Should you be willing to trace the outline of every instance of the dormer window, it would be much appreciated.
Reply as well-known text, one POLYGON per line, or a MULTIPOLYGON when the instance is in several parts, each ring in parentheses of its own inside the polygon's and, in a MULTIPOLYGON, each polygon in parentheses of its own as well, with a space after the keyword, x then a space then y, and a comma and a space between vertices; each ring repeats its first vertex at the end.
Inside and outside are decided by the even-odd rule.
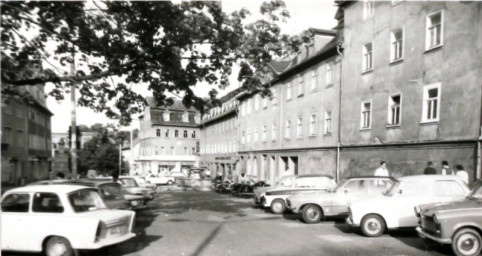
POLYGON ((165 122, 169 122, 170 120, 170 113, 168 110, 164 112, 163 115, 163 119, 165 122))
POLYGON ((198 113, 196 113, 194 117, 195 124, 196 123, 200 123, 200 119, 201 115, 198 113))
POLYGON ((182 115, 182 121, 185 122, 189 122, 189 115, 187 111, 185 111, 182 115))

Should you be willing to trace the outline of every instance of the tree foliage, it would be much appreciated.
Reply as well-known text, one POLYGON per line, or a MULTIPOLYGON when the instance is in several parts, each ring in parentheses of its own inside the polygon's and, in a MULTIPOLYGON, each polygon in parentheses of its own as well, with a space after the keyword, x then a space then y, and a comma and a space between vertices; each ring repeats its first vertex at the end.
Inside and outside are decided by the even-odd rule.
POLYGON ((264 2, 259 9, 264 18, 248 24, 244 22, 250 13, 244 9, 228 14, 222 11, 221 2, 205 1, 187 1, 177 4, 165 1, 111 1, 105 2, 65 1, 38 1, 20 2, 2 1, 0 5, 1 11, 1 48, 2 58, 1 67, 2 95, 12 95, 19 86, 26 86, 41 83, 53 83, 56 87, 48 94, 59 99, 74 86, 80 90, 81 95, 79 105, 91 108, 98 112, 104 112, 109 118, 120 118, 122 124, 131 122, 131 114, 140 112, 146 103, 144 98, 139 93, 138 87, 147 87, 161 106, 172 104, 173 100, 169 93, 180 94, 186 107, 194 106, 202 112, 214 104, 218 104, 217 89, 225 89, 229 84, 229 78, 235 64, 241 67, 238 77, 239 82, 245 90, 263 89, 262 77, 269 71, 268 63, 276 57, 285 57, 295 52, 303 41, 307 41, 308 36, 292 37, 281 34, 279 23, 290 17, 282 1, 264 2), (208 99, 195 94, 193 87, 198 84, 213 85, 208 99), (71 75, 68 70, 75 51, 77 72, 71 75), (32 71, 32 66, 41 63, 44 67, 40 70, 32 71))

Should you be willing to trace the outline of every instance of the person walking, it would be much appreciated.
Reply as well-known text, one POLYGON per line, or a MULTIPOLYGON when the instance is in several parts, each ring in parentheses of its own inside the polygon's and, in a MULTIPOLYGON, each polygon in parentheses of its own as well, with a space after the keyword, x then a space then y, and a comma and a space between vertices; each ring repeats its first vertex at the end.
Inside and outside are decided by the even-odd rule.
POLYGON ((464 169, 463 165, 457 165, 456 168, 457 169, 456 174, 458 176, 468 185, 469 181, 469 177, 467 172, 464 169))
POLYGON ((422 174, 427 175, 435 175, 437 172, 435 168, 433 168, 433 163, 430 161, 427 162, 427 166, 424 170, 424 173, 422 174))
POLYGON ((455 174, 453 170, 450 169, 448 162, 444 160, 443 162, 442 160, 442 167, 441 174, 444 175, 453 175, 455 174))
POLYGON ((380 163, 380 167, 375 170, 374 175, 375 176, 389 176, 389 172, 387 168, 386 167, 386 163, 385 161, 381 161, 380 163))

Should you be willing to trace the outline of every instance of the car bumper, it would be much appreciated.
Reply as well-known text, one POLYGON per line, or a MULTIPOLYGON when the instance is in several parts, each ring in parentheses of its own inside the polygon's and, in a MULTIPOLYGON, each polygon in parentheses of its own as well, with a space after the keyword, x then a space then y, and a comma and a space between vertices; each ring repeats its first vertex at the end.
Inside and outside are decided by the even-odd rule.
POLYGON ((419 236, 420 237, 424 239, 429 239, 437 242, 443 244, 450 244, 452 243, 452 239, 450 238, 443 238, 437 237, 428 233, 424 231, 423 231, 421 227, 416 227, 416 230, 419 236))
POLYGON ((114 245, 128 240, 136 236, 134 233, 133 233, 130 232, 126 234, 118 237, 106 239, 95 243, 90 247, 86 248, 80 248, 83 249, 98 249, 102 248, 106 246, 114 245))

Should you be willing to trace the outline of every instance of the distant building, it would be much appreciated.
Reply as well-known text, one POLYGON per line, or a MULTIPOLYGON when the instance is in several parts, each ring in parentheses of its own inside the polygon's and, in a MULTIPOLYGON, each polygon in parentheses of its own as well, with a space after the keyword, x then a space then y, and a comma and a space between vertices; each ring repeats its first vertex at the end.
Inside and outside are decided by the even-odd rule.
POLYGON ((1 109, 2 115, 1 129, 2 133, 1 150, 1 178, 2 184, 15 185, 21 185, 36 180, 48 178, 51 166, 51 124, 50 120, 52 115, 46 105, 44 89, 44 85, 36 85, 34 86, 25 86, 19 89, 28 93, 33 98, 30 101, 14 99, 10 99, 8 103, 2 100, 2 105, 1 109))
MULTIPOLYGON (((57 173, 61 172, 67 175, 71 173, 70 158, 71 145, 70 143, 69 132, 57 133, 52 133, 52 170, 54 177, 57 173)), ((77 150, 81 150, 86 142, 90 141, 97 133, 93 132, 79 131, 79 136, 76 137, 78 141, 78 146, 77 150)))
POLYGON ((201 116, 199 112, 192 108, 186 108, 181 101, 175 101, 172 106, 158 106, 153 97, 147 98, 148 105, 145 109, 143 114, 139 119, 140 123, 139 142, 138 152, 133 152, 134 162, 135 160, 134 168, 130 173, 137 173, 141 174, 167 172, 176 172, 185 171, 191 167, 199 165, 199 136, 200 132, 199 125, 201 122, 201 116))

